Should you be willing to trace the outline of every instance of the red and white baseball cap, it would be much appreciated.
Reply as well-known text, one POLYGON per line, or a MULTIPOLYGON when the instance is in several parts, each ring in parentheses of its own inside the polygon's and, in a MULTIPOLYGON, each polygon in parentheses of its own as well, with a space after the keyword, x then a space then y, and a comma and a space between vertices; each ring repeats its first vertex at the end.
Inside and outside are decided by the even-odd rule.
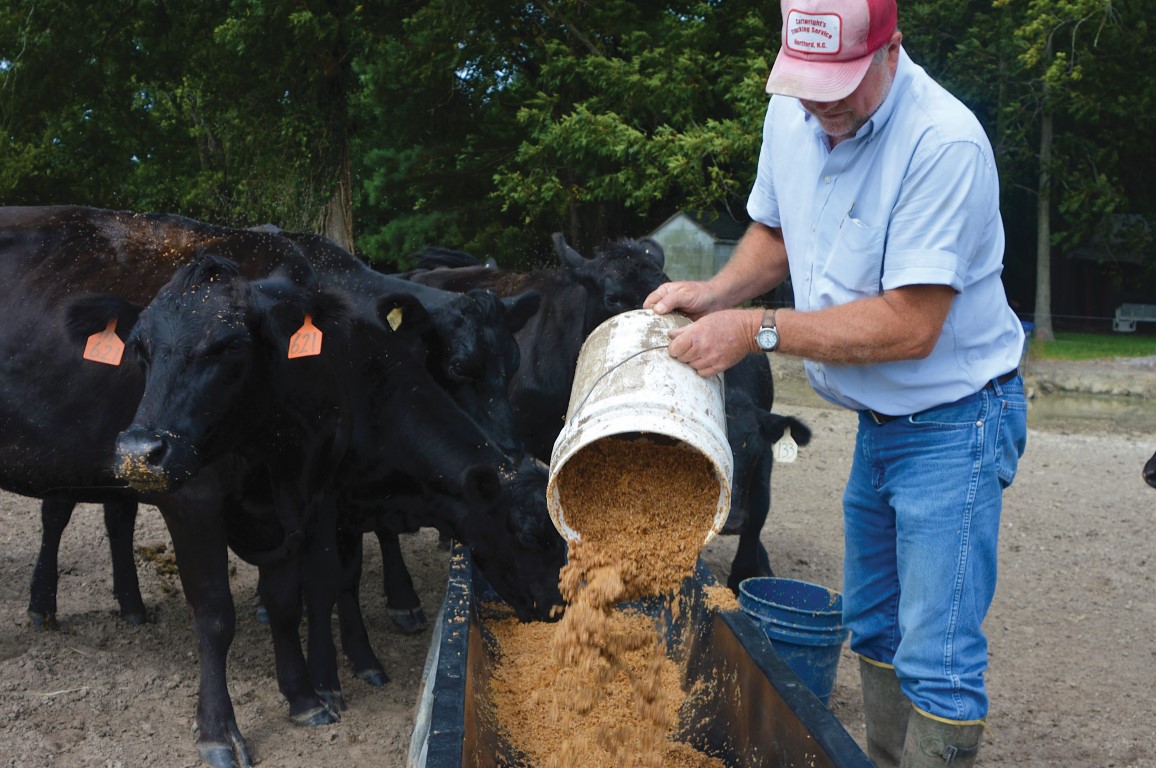
POLYGON ((871 63, 872 54, 888 42, 897 26, 896 0, 781 0, 783 21, 781 46, 766 86, 766 92, 815 101, 829 102, 843 99, 857 88, 871 63))

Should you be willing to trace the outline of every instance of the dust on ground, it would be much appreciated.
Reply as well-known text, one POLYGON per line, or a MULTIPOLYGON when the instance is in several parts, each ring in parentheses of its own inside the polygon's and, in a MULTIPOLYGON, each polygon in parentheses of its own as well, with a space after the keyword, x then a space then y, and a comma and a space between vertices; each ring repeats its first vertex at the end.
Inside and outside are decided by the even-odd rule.
MULTIPOLYGON (((1156 768, 1156 546, 1152 541, 1156 491, 1144 485, 1139 471, 1156 448, 1156 405, 1151 395, 1122 398, 1136 411, 1121 420, 1067 416, 1034 421, 1016 482, 1005 495, 999 586, 986 626, 990 644, 990 728, 978 764, 994 767, 1156 768)), ((189 617, 179 584, 156 553, 170 543, 159 512, 143 506, 137 526, 138 574, 153 621, 142 627, 126 626, 115 615, 107 543, 97 505, 80 506, 63 538, 59 601, 60 633, 37 633, 24 616, 40 530, 37 501, 0 492, 0 764, 30 768, 198 766, 193 730, 198 675, 189 617)), ((233 589, 238 608, 238 630, 229 659, 229 683, 239 723, 258 764, 286 768, 404 766, 429 635, 405 636, 391 630, 383 608, 380 554, 368 537, 362 599, 370 635, 392 681, 383 689, 371 688, 343 668, 343 685, 349 706, 340 723, 316 728, 294 727, 276 688, 269 632, 252 617, 256 570, 234 559, 233 589)), ((776 358, 777 411, 808 422, 815 436, 793 464, 779 464, 773 473, 773 507, 763 535, 777 574, 838 588, 842 572, 840 494, 849 468, 855 416, 823 405, 793 388, 790 358, 776 358)), ((402 538, 403 550, 428 614, 437 611, 445 588, 449 557, 431 530, 402 538)), ((829 706, 855 739, 864 742, 856 662, 845 648, 829 706)), ((724 576, 738 539, 717 537, 702 555, 716 573, 724 576)), ((1125 362, 1126 387, 1156 387, 1156 369, 1125 362)), ((1038 395, 1031 408, 1037 415, 1053 393, 1042 390, 1045 374, 1029 362, 1028 382, 1038 395)), ((1070 383, 1076 374, 1048 374, 1070 383)))

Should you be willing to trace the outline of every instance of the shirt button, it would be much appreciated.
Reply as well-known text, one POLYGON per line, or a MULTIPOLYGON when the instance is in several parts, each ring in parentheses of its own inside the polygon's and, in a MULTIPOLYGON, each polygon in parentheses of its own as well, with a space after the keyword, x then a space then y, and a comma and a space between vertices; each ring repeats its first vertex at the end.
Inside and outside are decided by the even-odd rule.
POLYGON ((817 225, 816 224, 812 224, 811 229, 812 232, 816 231, 817 227, 817 225))
POLYGON ((831 178, 830 176, 826 176, 824 179, 824 183, 826 184, 830 184, 831 182, 831 178))

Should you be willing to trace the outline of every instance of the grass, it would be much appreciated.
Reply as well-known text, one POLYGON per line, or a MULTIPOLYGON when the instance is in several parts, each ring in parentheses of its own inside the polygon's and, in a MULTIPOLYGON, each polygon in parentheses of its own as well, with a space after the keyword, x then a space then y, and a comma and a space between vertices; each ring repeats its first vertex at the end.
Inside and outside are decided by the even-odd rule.
POLYGON ((1033 337, 1029 344, 1029 360, 1048 360, 1075 361, 1149 356, 1156 355, 1156 336, 1119 333, 1104 334, 1061 332, 1057 332, 1055 340, 1046 342, 1033 337))

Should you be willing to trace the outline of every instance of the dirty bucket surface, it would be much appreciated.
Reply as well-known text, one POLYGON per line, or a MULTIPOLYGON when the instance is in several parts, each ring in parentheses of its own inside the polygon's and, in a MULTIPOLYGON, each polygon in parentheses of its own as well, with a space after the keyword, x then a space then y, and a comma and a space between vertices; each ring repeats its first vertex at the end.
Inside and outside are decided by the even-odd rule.
POLYGON ((766 635, 777 652, 825 705, 834 684, 841 647, 849 633, 842 623, 842 598, 840 593, 823 586, 795 580, 770 577, 756 577, 740 582, 738 602, 743 611, 753 618, 766 635))

